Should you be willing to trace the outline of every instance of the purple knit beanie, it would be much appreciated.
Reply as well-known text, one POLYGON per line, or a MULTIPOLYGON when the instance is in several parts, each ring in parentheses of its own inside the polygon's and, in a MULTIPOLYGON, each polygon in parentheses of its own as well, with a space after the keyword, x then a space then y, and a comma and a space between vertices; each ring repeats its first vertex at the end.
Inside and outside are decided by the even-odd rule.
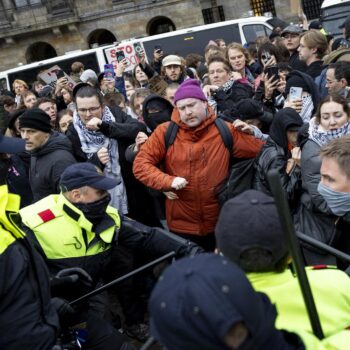
POLYGON ((188 98, 193 98, 198 99, 203 101, 207 101, 207 99, 202 90, 200 86, 200 82, 198 80, 194 79, 187 79, 179 86, 175 94, 174 98, 174 102, 175 104, 180 100, 188 98))

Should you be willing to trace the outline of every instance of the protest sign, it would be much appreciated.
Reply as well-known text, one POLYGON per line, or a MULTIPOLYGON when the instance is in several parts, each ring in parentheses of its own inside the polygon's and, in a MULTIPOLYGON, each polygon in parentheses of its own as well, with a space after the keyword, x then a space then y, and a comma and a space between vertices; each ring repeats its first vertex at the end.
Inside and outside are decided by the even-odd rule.
POLYGON ((108 62, 112 64, 116 67, 118 63, 126 57, 127 62, 127 66, 124 72, 133 71, 134 67, 138 65, 140 61, 140 54, 144 49, 142 42, 136 42, 132 43, 123 43, 113 48, 109 48, 105 50, 106 57, 108 62))
POLYGON ((53 88, 57 87, 56 86, 56 83, 59 78, 64 76, 67 80, 68 87, 72 90, 76 84, 70 77, 70 76, 63 71, 58 65, 56 65, 52 67, 44 71, 43 71, 39 74, 39 78, 45 82, 45 83, 53 88))

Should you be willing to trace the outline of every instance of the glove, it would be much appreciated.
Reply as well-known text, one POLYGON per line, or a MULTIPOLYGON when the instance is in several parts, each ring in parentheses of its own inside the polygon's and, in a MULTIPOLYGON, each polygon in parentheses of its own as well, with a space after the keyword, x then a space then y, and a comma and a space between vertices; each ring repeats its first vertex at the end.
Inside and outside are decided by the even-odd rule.
POLYGON ((79 296, 84 294, 91 289, 93 282, 91 276, 83 269, 78 267, 69 268, 60 270, 51 280, 51 292, 53 296, 57 296, 66 298, 70 301, 75 296, 79 296))
POLYGON ((72 317, 75 313, 75 311, 71 305, 65 300, 61 298, 53 297, 55 298, 51 298, 51 303, 52 305, 55 309, 58 315, 60 321, 61 327, 62 328, 68 327, 70 325, 72 317))

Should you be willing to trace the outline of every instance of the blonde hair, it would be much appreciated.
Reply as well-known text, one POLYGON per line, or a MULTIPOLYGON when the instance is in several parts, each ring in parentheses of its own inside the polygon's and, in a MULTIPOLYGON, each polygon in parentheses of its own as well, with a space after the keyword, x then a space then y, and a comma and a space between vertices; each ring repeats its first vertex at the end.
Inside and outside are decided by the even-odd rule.
POLYGON ((23 85, 27 90, 28 88, 28 86, 26 82, 22 80, 18 79, 14 80, 14 81, 12 85, 12 89, 14 90, 15 89, 15 85, 16 83, 19 84, 23 85))
POLYGON ((229 44, 228 45, 226 48, 226 52, 225 56, 228 62, 229 60, 229 50, 232 49, 238 50, 244 54, 246 62, 244 63, 247 65, 249 63, 250 57, 248 52, 241 44, 234 42, 229 44))

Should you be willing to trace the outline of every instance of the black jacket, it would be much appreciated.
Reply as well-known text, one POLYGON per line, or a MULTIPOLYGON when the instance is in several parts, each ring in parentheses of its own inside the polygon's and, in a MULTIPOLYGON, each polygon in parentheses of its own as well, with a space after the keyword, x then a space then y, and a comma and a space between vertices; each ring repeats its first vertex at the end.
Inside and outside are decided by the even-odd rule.
POLYGON ((240 100, 248 98, 252 98, 254 93, 253 88, 248 84, 235 81, 230 88, 226 92, 222 89, 218 89, 213 95, 214 98, 217 104, 217 110, 218 116, 230 122, 231 122, 238 118, 238 114, 236 105, 240 100))
POLYGON ((294 53, 290 56, 288 64, 294 69, 292 70, 297 70, 302 72, 306 72, 307 68, 307 67, 306 63, 300 60, 299 57, 299 53, 297 50, 293 52, 294 53))
POLYGON ((72 148, 68 138, 64 135, 54 131, 50 136, 48 140, 41 148, 37 149, 31 154, 30 173, 29 179, 35 202, 51 194, 60 193, 59 184, 60 176, 66 167, 76 162, 76 161, 72 153, 72 148))
MULTIPOLYGON (((126 189, 129 209, 128 215, 134 219, 150 225, 155 224, 149 221, 148 207, 144 202, 142 196, 143 191, 143 186, 134 176, 132 170, 132 163, 128 162, 125 157, 126 148, 133 143, 139 131, 147 132, 145 125, 139 122, 122 111, 118 106, 110 109, 115 118, 115 123, 109 123, 103 122, 99 129, 105 136, 118 140, 118 147, 119 161, 122 175, 126 189)), ((96 153, 92 158, 87 159, 86 154, 82 151, 79 136, 72 123, 69 125, 66 135, 72 143, 73 147, 73 153, 78 162, 90 161, 101 168, 105 167, 100 162, 96 153)))
POLYGON ((305 73, 309 75, 314 79, 318 77, 321 73, 324 67, 323 65, 323 61, 321 60, 317 60, 309 65, 306 70, 305 73))
POLYGON ((267 174, 272 168, 279 171, 282 186, 285 190, 290 204, 294 204, 297 201, 300 190, 301 182, 300 166, 296 165, 289 175, 286 171, 287 162, 291 155, 288 148, 287 130, 291 127, 300 127, 303 123, 301 118, 297 112, 291 108, 285 108, 277 113, 270 128, 270 136, 257 159, 254 183, 254 189, 264 192, 271 195, 270 187, 268 183, 267 174))
MULTIPOLYGON (((346 240, 347 232, 343 231, 345 227, 349 228, 345 221, 333 214, 323 197, 319 193, 317 189, 319 183, 321 179, 320 171, 321 165, 320 150, 320 146, 312 140, 308 139, 303 145, 301 159, 301 167, 302 191, 300 205, 294 216, 294 222, 297 230, 319 241, 338 248, 343 251, 348 252, 350 245, 350 239, 346 240)), ((336 259, 332 256, 326 254, 305 244, 304 256, 308 265, 317 265, 321 264, 336 265, 336 259)))

